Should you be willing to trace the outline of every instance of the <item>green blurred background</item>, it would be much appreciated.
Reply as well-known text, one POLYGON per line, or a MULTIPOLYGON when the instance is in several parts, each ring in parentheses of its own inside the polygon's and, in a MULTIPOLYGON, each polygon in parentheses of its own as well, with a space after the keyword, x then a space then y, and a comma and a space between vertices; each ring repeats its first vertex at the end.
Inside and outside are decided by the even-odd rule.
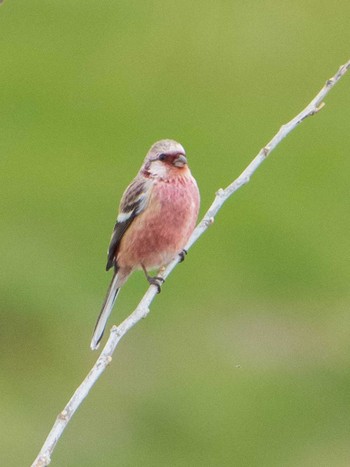
MULTIPOLYGON (((215 191, 234 180, 281 125, 297 114, 350 56, 350 1, 188 1, 50 1, 6 0, 0 8, 0 43, 1 329, 1 413, 0 438, 1 466, 24 466, 32 463, 56 417, 99 355, 89 350, 92 330, 110 278, 104 271, 107 247, 121 193, 137 171, 151 143, 162 138, 177 138, 185 147, 202 194, 202 215, 213 199, 215 191)), ((153 304, 151 314, 127 335, 117 350, 112 364, 81 407, 54 451, 52 466, 350 466, 350 223, 349 212, 350 74, 327 96, 325 109, 315 118, 307 120, 282 143, 244 189, 240 190, 224 207, 213 226, 192 249, 185 263, 176 269, 153 304)), ((135 307, 147 287, 142 274, 135 274, 121 293, 113 322, 119 322, 135 307)))

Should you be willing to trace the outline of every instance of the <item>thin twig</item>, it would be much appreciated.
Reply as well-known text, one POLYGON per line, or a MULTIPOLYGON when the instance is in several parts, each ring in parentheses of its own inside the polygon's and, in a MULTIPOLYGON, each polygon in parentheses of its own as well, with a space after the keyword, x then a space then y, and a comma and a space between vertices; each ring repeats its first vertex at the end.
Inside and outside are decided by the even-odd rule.
MULTIPOLYGON (((97 361, 63 410, 58 416, 39 454, 31 467, 44 467, 50 463, 53 450, 73 415, 112 360, 112 356, 121 338, 139 321, 148 315, 150 305, 157 294, 157 287, 151 285, 137 307, 120 325, 112 327, 109 338, 97 361)), ((219 189, 212 204, 199 224, 194 231, 185 248, 187 250, 194 244, 213 222, 216 215, 222 206, 232 194, 248 182, 253 174, 276 146, 293 130, 308 117, 312 116, 319 112, 324 106, 323 99, 350 67, 350 59, 346 64, 341 66, 336 74, 328 80, 322 89, 306 108, 290 121, 284 125, 280 129, 268 144, 264 146, 240 176, 225 189, 219 189)), ((166 279, 179 262, 179 258, 175 258, 160 275, 166 279)))

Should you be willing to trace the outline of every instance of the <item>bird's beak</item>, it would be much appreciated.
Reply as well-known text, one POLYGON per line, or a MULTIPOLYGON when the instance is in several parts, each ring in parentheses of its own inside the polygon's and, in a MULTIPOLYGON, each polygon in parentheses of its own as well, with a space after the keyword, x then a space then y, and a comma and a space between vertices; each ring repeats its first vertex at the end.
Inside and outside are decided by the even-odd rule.
POLYGON ((184 154, 179 154, 175 159, 173 163, 176 167, 182 167, 186 165, 187 163, 187 159, 184 154))

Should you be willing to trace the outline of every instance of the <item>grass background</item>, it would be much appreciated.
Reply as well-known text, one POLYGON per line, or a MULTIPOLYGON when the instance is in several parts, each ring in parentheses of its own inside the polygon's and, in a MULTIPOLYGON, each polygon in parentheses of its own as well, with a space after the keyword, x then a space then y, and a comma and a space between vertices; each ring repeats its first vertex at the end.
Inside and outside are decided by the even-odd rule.
MULTIPOLYGON (((1 463, 9 467, 31 464, 56 417, 98 356, 89 350, 90 336, 110 278, 104 272, 105 254, 121 194, 138 169, 152 142, 162 138, 177 138, 185 147, 202 195, 202 214, 210 204, 217 189, 233 181, 282 124, 298 113, 349 56, 350 30, 348 26, 350 2, 342 0, 334 4, 321 0, 269 1, 110 1, 72 0, 68 2, 7 0, 0 7, 0 182, 1 190, 0 269, 1 463)), ((347 75, 328 96, 326 108, 316 117, 305 122, 282 143, 249 183, 226 204, 214 225, 193 248, 184 264, 176 269, 153 304, 151 314, 122 340, 113 363, 75 416, 56 449, 51 465, 92 467, 102 466, 348 466, 350 462, 350 350, 349 173, 350 81, 347 75)), ((147 287, 142 274, 134 274, 120 296, 113 321, 122 320, 138 302, 147 287)))

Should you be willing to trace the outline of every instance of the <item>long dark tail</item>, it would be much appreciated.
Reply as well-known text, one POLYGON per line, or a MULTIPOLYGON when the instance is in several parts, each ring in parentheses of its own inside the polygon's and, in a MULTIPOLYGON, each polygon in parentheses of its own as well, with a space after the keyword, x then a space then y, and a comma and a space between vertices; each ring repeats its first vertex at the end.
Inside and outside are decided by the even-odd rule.
POLYGON ((97 320, 94 331, 92 339, 90 346, 92 350, 97 349, 102 338, 106 325, 108 319, 110 315, 114 305, 116 299, 120 289, 118 278, 118 273, 115 273, 111 282, 103 305, 97 320))

